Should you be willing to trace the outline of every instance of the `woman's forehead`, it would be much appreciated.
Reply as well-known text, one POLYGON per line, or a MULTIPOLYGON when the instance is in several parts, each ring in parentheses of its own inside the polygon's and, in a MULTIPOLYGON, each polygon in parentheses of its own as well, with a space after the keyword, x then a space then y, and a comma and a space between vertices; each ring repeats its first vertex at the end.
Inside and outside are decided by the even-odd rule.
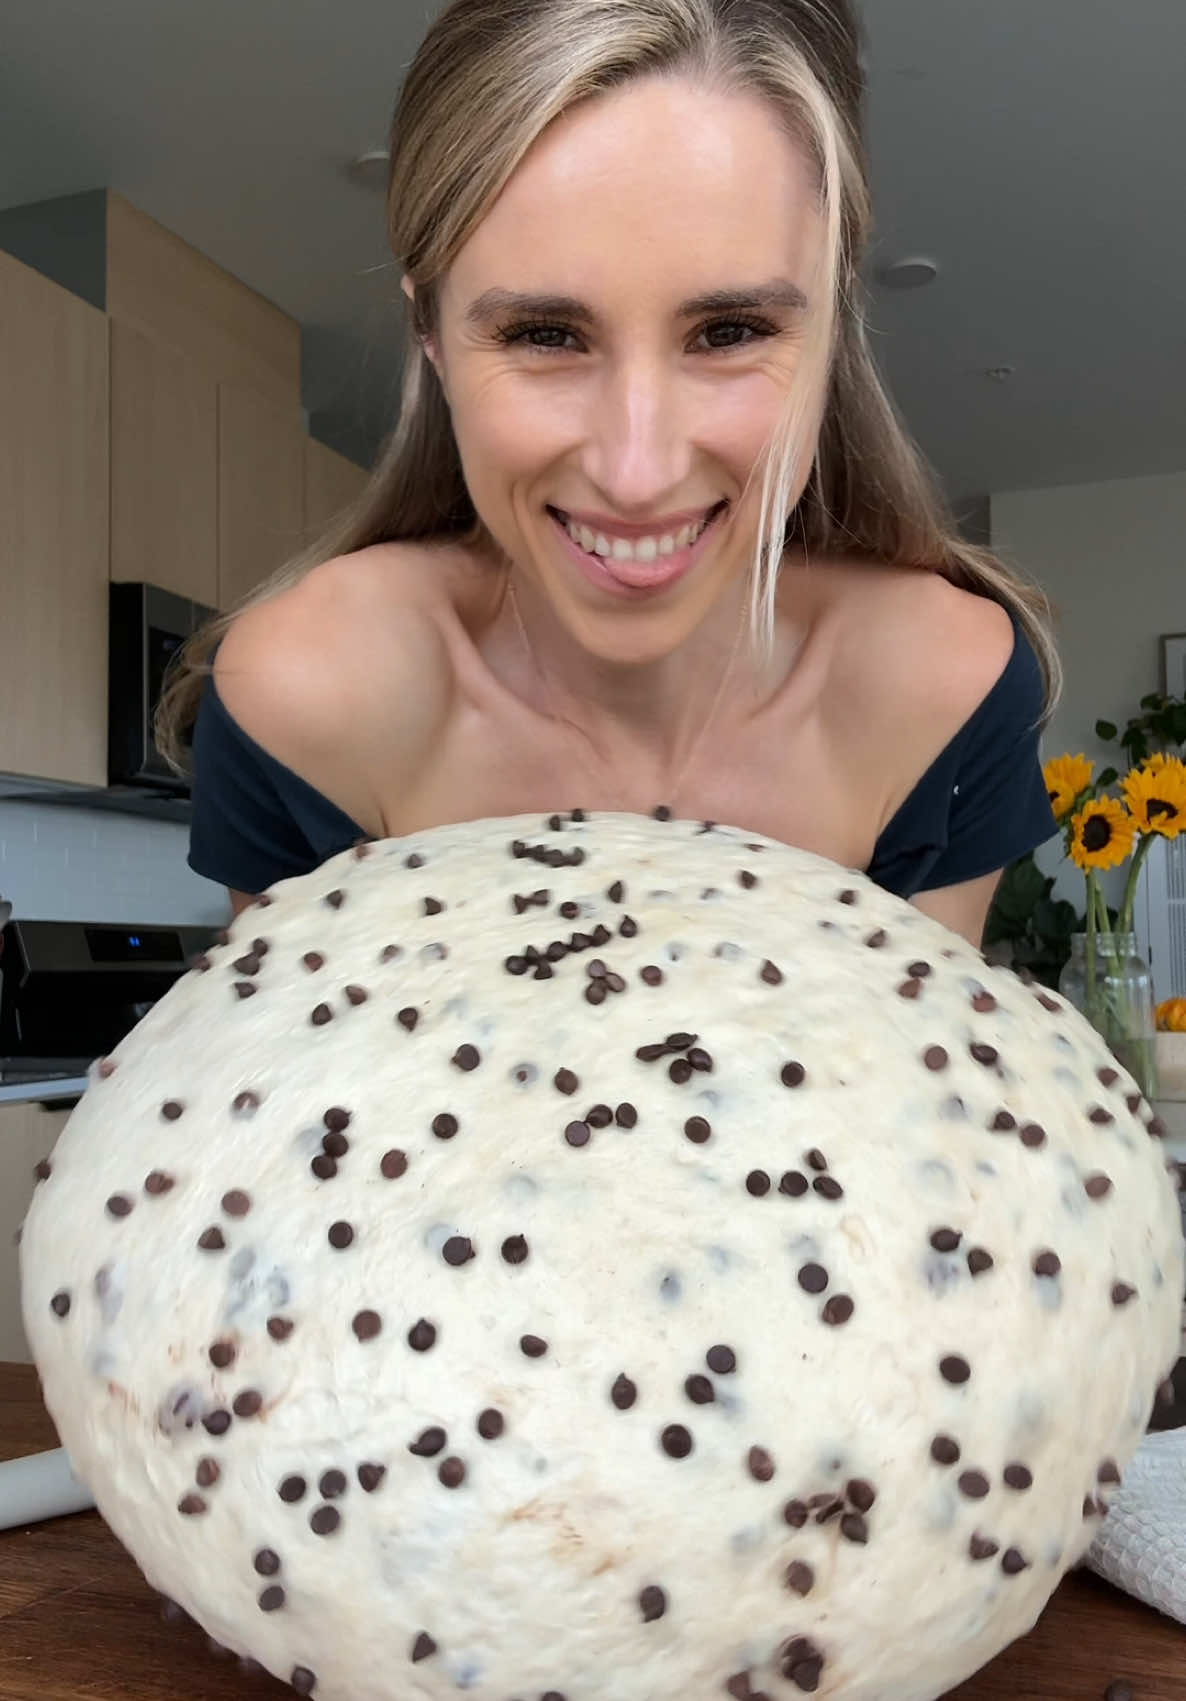
POLYGON ((722 266, 731 283, 800 275, 818 229, 812 164, 786 133, 774 111, 758 96, 709 90, 682 79, 648 78, 584 103, 557 120, 536 142, 456 258, 449 293, 467 298, 490 287, 587 297, 628 275, 635 289, 641 275, 648 293, 675 301, 722 284, 722 266))

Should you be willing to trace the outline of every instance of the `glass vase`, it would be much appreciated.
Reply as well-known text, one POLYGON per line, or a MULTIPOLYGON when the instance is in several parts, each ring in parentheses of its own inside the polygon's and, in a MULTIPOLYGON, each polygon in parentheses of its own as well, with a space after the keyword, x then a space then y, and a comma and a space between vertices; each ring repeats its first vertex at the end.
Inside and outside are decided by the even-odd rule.
POLYGON ((1151 1103, 1158 1095, 1155 1008, 1151 975, 1132 932, 1098 932, 1093 937, 1081 932, 1071 936, 1071 956, 1060 974, 1059 991, 1100 1033, 1121 1065, 1128 1071, 1151 1103))

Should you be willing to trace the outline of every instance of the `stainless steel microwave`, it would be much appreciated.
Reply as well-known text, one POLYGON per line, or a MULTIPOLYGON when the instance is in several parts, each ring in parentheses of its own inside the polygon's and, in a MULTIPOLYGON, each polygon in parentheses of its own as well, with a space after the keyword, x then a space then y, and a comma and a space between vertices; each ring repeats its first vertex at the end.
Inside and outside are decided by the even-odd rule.
POLYGON ((188 784, 170 769, 153 740, 152 722, 170 663, 186 639, 218 611, 147 583, 125 582, 110 585, 109 628, 108 781, 110 787, 143 787, 181 796, 188 795, 188 784))

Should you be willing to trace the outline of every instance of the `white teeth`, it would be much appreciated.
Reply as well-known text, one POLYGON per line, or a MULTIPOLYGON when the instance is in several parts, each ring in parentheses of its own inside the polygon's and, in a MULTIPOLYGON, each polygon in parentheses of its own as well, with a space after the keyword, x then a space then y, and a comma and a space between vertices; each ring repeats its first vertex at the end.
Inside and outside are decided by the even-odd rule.
POLYGON ((566 519, 563 522, 570 537, 586 552, 623 562, 633 561, 650 563, 660 556, 669 556, 677 551, 691 546, 700 536, 708 524, 707 520, 686 525, 673 534, 652 535, 629 541, 619 538, 610 539, 604 534, 595 532, 581 523, 566 519))

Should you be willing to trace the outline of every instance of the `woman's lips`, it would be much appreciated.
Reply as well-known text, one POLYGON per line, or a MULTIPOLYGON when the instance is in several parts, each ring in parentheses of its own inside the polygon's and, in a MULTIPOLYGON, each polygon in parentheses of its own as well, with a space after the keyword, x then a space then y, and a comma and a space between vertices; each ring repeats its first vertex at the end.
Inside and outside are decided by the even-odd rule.
POLYGON ((715 535, 718 521, 727 510, 727 502, 708 510, 710 518, 695 542, 668 555, 658 555, 653 561, 623 560, 599 556, 585 550, 572 539, 560 517, 561 510, 549 508, 548 512, 568 553, 589 580, 599 588, 624 595, 653 593, 668 588, 690 571, 715 535))

